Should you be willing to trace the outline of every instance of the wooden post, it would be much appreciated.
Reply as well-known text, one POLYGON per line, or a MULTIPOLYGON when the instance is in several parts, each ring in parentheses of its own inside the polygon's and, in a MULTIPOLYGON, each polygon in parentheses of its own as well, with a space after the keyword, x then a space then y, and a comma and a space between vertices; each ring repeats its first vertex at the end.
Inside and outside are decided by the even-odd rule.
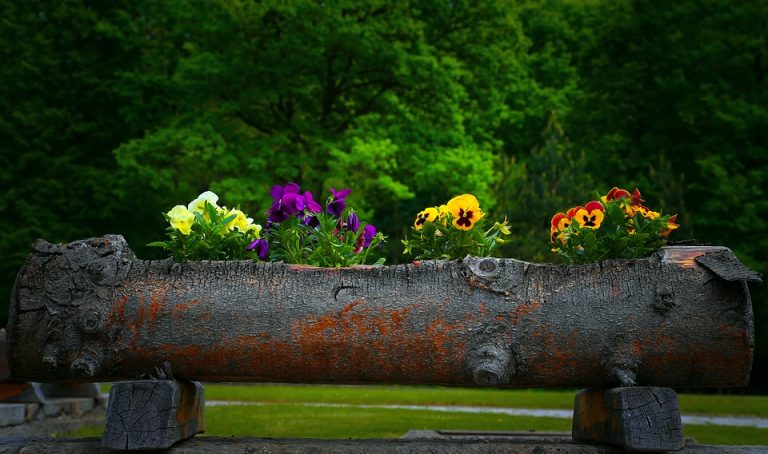
POLYGON ((115 383, 111 390, 106 419, 106 427, 101 446, 114 450, 130 450, 167 449, 176 442, 189 438, 204 431, 204 395, 202 385, 197 382, 166 380, 145 380, 115 383))
POLYGON ((599 389, 586 390, 576 394, 572 434, 574 440, 612 444, 633 452, 679 450, 685 446, 680 412, 676 393, 671 388, 651 387, 627 387, 623 388, 599 389))
POLYGON ((745 386, 748 381, 754 345, 752 309, 746 282, 760 277, 743 266, 728 249, 719 247, 670 247, 646 259, 609 261, 579 266, 536 264, 509 259, 469 258, 459 261, 431 261, 395 266, 330 269, 245 261, 180 263, 137 260, 121 236, 109 236, 60 245, 38 241, 19 275, 11 299, 9 360, 15 378, 23 380, 85 382, 133 379, 152 373, 158 365, 169 362, 176 378, 188 380, 329 383, 393 383, 510 386, 627 386, 632 385, 706 387, 745 386))

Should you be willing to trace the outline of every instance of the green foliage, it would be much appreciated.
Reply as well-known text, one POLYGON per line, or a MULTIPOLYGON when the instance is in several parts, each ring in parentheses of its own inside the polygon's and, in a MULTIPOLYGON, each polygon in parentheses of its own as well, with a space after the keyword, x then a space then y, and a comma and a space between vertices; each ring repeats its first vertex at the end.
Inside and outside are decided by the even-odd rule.
POLYGON ((577 211, 571 219, 565 218, 569 223, 565 228, 559 229, 553 226, 552 239, 555 246, 552 250, 570 263, 591 263, 607 259, 625 259, 646 257, 657 250, 666 243, 665 236, 670 232, 669 228, 670 216, 648 211, 641 211, 640 207, 633 207, 625 198, 603 202, 592 202, 592 207, 588 203, 585 209, 577 211))
MULTIPOLYGON (((248 259, 259 260, 257 253, 249 250, 249 245, 259 237, 261 226, 256 224, 247 225, 241 222, 242 226, 236 225, 238 220, 238 213, 225 209, 219 209, 205 200, 202 210, 195 210, 186 213, 193 219, 188 231, 183 227, 178 227, 179 220, 173 217, 173 210, 164 215, 171 225, 166 229, 169 240, 149 243, 148 246, 164 248, 178 262, 206 260, 235 260, 248 259)), ((244 218, 245 214, 239 213, 244 218)))
POLYGON ((497 255, 495 250, 505 241, 500 237, 504 232, 508 232, 506 223, 496 223, 487 230, 483 230, 484 220, 479 221, 472 230, 466 231, 457 229, 451 226, 452 218, 449 214, 446 218, 446 222, 426 222, 421 230, 413 229, 411 238, 406 237, 402 242, 405 247, 403 253, 407 255, 414 255, 416 260, 430 259, 437 260, 452 260, 459 259, 469 256, 480 257, 497 255))
POLYGON ((549 214, 559 211, 564 207, 592 192, 594 185, 584 152, 579 152, 566 135, 555 112, 551 112, 544 129, 540 134, 542 143, 531 150, 529 155, 520 159, 503 157, 504 167, 502 172, 506 177, 499 182, 496 190, 502 201, 497 211, 508 216, 512 234, 504 248, 505 255, 534 261, 547 261, 553 257, 549 253, 547 231, 549 214))
POLYGON ((494 255, 496 249, 505 242, 501 235, 509 235, 507 221, 494 223, 489 229, 483 229, 487 221, 476 197, 471 194, 464 194, 453 198, 444 205, 427 208, 418 213, 411 229, 411 238, 403 238, 404 254, 414 254, 416 259, 431 259, 448 260, 459 259, 469 256, 481 257, 494 255))
POLYGON ((361 225, 356 231, 348 224, 342 221, 356 215, 353 210, 346 208, 340 217, 321 212, 314 215, 319 223, 316 227, 310 226, 293 216, 280 223, 272 224, 265 234, 270 246, 270 260, 324 267, 341 267, 366 264, 383 265, 385 258, 379 257, 378 250, 385 238, 381 232, 371 236, 366 247, 365 226, 361 225))

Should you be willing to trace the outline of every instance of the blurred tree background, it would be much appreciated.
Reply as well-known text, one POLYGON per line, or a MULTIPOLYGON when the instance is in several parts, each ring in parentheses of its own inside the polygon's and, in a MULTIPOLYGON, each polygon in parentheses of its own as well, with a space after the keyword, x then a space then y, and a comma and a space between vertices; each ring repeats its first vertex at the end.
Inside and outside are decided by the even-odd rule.
MULTIPOLYGON (((728 246, 748 265, 763 273, 768 272, 768 3, 758 0, 739 1, 685 0, 669 3, 639 0, 411 1, 134 0, 103 2, 83 0, 0 1, 0 152, 0 181, 5 195, 0 201, 0 294, 9 296, 14 277, 36 237, 59 242, 121 232, 141 258, 159 257, 143 245, 162 238, 165 222, 160 213, 209 189, 255 216, 268 208, 270 186, 295 180, 322 199, 330 186, 354 188, 349 201, 388 236, 388 263, 401 262, 400 241, 418 211, 464 192, 474 192, 492 217, 508 216, 515 230, 505 256, 548 262, 549 216, 615 186, 639 187, 651 207, 678 213, 682 227, 674 237, 728 246)), ((758 344, 751 388, 766 391, 768 363, 768 293, 763 286, 752 286, 758 344)), ((7 314, 6 296, 0 310, 7 314)))

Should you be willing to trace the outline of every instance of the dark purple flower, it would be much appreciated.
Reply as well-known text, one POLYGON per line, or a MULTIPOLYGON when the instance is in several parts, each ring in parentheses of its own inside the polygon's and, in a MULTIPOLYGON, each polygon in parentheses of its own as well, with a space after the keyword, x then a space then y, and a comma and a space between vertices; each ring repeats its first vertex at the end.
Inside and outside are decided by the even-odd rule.
POLYGON ((358 216, 353 211, 348 217, 344 226, 346 229, 352 232, 357 233, 360 227, 358 216))
POLYGON ((295 214, 303 210, 305 206, 305 200, 303 196, 296 193, 285 193, 280 200, 281 204, 287 212, 291 215, 295 214))
POLYGON ((268 226, 271 226, 272 223, 279 223, 285 221, 290 215, 290 214, 279 201, 274 202, 270 208, 267 212, 268 217, 267 222, 268 226))
POLYGON ((284 187, 277 185, 272 188, 271 195, 275 201, 267 212, 269 222, 281 222, 285 220, 289 217, 303 211, 306 205, 304 196, 299 194, 300 188, 296 183, 288 182, 284 187))
POLYGON ((320 222, 317 216, 307 215, 303 217, 302 222, 305 225, 311 228, 317 228, 320 224, 320 222))
POLYGON ((268 256, 269 248, 269 244, 265 239, 261 238, 262 239, 257 239, 251 243, 247 249, 248 251, 252 251, 255 249, 258 256, 261 261, 266 261, 268 256))
POLYGON ((277 201, 281 199, 283 195, 288 193, 299 194, 300 188, 298 184, 292 182, 288 182, 284 187, 279 185, 275 185, 271 190, 271 195, 274 201, 277 201))
POLYGON ((369 247, 373 239, 377 234, 377 230, 374 225, 367 224, 364 228, 362 236, 364 239, 363 247, 369 247))
POLYGON ((319 213, 322 209, 321 205, 315 201, 311 192, 306 191, 303 195, 305 206, 308 211, 312 213, 319 213))
POLYGON ((345 198, 351 193, 351 189, 344 189, 336 191, 331 186, 330 191, 332 193, 332 197, 326 206, 327 212, 335 216, 340 216, 343 211, 346 207, 345 198))

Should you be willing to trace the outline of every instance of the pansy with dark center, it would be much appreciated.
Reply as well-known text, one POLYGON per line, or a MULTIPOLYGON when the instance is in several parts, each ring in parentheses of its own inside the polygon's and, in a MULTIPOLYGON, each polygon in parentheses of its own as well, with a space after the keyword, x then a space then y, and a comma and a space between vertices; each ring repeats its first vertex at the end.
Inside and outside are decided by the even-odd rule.
POLYGON ((453 217, 453 225, 460 230, 470 230, 474 227, 475 223, 484 217, 484 213, 480 208, 476 197, 471 194, 463 194, 452 199, 447 203, 447 207, 450 213, 453 217))
POLYGON ((337 191, 331 187, 330 190, 332 196, 326 205, 326 211, 330 214, 334 216, 340 216, 346 207, 345 198, 351 193, 351 189, 344 189, 337 191))
MULTIPOLYGON (((283 222, 291 216, 301 212, 306 206, 305 196, 299 194, 300 188, 298 184, 289 181, 284 187, 277 185, 272 187, 271 194, 274 202, 267 212, 269 223, 276 223, 283 222)), ((310 198, 312 197, 311 193, 305 192, 310 198)))
POLYGON ((438 217, 439 213, 437 209, 433 207, 425 209, 417 214, 416 219, 414 223, 414 228, 417 230, 421 230, 426 222, 433 222, 438 217))
POLYGON ((581 227, 586 227, 592 229, 598 229, 603 221, 605 208, 599 201, 591 201, 583 208, 578 209, 575 214, 574 217, 581 227))

